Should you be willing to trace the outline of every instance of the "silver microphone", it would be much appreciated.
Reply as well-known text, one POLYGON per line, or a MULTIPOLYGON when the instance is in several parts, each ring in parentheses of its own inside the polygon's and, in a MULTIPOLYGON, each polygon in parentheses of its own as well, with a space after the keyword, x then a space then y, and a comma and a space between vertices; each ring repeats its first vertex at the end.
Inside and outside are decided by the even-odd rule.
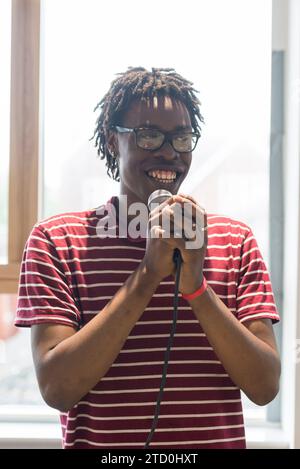
POLYGON ((162 189, 158 190, 156 190, 150 194, 149 198, 148 199, 148 208, 150 212, 153 204, 160 204, 162 203, 173 195, 172 193, 166 190, 162 189))
MULTIPOLYGON (((150 194, 149 198, 148 199, 148 208, 150 212, 151 210, 153 205, 156 204, 160 204, 162 203, 173 195, 172 193, 166 190, 162 189, 158 190, 156 190, 150 194)), ((173 259, 176 265, 181 263, 182 259, 181 255, 180 250, 176 248, 173 255, 173 259)))
MULTIPOLYGON (((180 231, 176 230, 175 233, 181 237, 181 235, 186 242, 194 238, 196 232, 197 240, 197 244, 194 248, 202 248, 204 241, 204 231, 208 229, 204 227, 204 215, 205 211, 201 206, 201 213, 197 215, 198 217, 198 229, 197 224, 193 222, 191 227, 185 225, 180 231)), ((152 210, 153 206, 161 204, 169 198, 173 196, 172 192, 162 189, 153 191, 148 198, 148 208, 150 212, 152 210)))

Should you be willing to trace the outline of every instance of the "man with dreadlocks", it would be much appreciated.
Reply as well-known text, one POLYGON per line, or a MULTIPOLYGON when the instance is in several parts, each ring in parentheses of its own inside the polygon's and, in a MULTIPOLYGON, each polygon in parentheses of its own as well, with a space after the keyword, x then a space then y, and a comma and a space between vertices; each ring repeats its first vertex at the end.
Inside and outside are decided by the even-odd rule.
POLYGON ((172 214, 175 206, 189 205, 193 218, 201 206, 191 197, 177 192, 188 173, 194 149, 200 136, 203 120, 193 84, 171 69, 146 69, 138 67, 119 74, 95 109, 100 111, 94 135, 98 153, 106 162, 108 175, 120 182, 120 194, 96 209, 51 217, 35 225, 26 244, 21 271, 16 326, 32 326, 32 349, 37 376, 41 392, 47 404, 61 411, 64 448, 144 448, 152 425, 173 315, 174 279, 173 251, 178 248, 183 258, 179 286, 178 321, 156 427, 149 448, 199 448, 246 448, 240 390, 258 405, 266 405, 278 392, 280 364, 272 327, 279 319, 268 273, 251 229, 245 224, 227 217, 208 214, 205 218, 207 230, 202 247, 190 249, 172 231, 169 237, 119 236, 121 198, 127 195, 128 207, 137 202, 147 204, 149 195, 155 190, 165 188, 174 195, 150 212, 150 218, 156 218, 155 232, 162 235, 161 216, 167 211, 172 214), (112 217, 116 212, 117 235, 100 238, 97 233, 98 222, 112 217))

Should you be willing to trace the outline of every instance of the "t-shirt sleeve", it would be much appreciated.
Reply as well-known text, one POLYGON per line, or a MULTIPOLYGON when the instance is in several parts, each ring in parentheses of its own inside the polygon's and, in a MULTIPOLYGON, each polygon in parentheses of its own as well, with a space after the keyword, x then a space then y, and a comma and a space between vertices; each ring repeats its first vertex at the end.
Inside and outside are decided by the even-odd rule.
POLYGON ((54 244, 49 235, 41 227, 35 225, 26 243, 23 254, 20 274, 16 316, 15 321, 15 326, 28 327, 35 324, 52 323, 67 325, 78 329, 80 322, 80 311, 73 296, 70 286, 68 284, 65 266, 66 264, 59 256, 54 244))
POLYGON ((274 323, 278 322, 280 318, 275 302, 269 274, 254 235, 251 228, 245 238, 241 248, 241 254, 240 267, 238 277, 237 300, 237 308, 236 306, 237 317, 241 322, 264 318, 269 318, 274 323))

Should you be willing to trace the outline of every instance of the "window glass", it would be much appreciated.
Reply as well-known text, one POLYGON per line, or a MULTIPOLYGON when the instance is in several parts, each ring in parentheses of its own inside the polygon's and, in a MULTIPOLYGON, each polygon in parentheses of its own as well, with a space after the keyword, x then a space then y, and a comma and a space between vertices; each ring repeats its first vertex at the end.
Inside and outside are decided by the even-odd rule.
POLYGON ((98 206, 119 191, 118 184, 107 176, 104 162, 97 158, 94 142, 88 140, 92 136, 97 115, 93 110, 108 88, 116 73, 126 70, 128 66, 161 67, 172 67, 193 82, 200 95, 205 123, 202 137, 195 151, 191 171, 182 188, 182 192, 186 191, 196 196, 209 212, 226 214, 251 224, 267 262, 268 260, 269 135, 270 117, 271 56, 271 1, 249 0, 241 2, 237 0, 186 0, 184 10, 193 14, 182 15, 182 3, 177 0, 153 0, 149 9, 141 8, 141 3, 137 0, 111 2, 94 0, 53 0, 45 3, 45 61, 44 216, 64 211, 85 209, 98 206))
POLYGON ((43 402, 39 392, 38 387, 33 369, 30 340, 30 330, 16 328, 13 324, 16 309, 17 295, 0 294, 0 415, 1 413, 1 406, 6 405, 31 405, 42 404, 43 402))
MULTIPOLYGON (((82 210, 98 206, 119 191, 118 184, 107 176, 104 162, 98 159, 93 143, 88 140, 93 134, 96 117, 92 110, 108 89, 117 72, 125 71, 128 66, 171 67, 193 82, 200 95, 205 123, 202 137, 194 153, 191 171, 182 188, 182 192, 194 195, 208 212, 227 215, 250 224, 256 235, 265 259, 268 264, 268 243, 269 143, 271 64, 271 0, 226 0, 186 0, 184 6, 177 0, 152 0, 150 8, 144 8, 138 0, 110 2, 106 0, 53 0, 44 2, 43 97, 44 114, 43 155, 43 217, 65 211, 82 210)), ((26 395, 12 394, 14 402, 41 403, 32 370, 27 386, 32 386, 26 395)), ((6 350, 8 357, 14 348, 13 341, 20 340, 20 353, 30 348, 27 331, 22 331, 8 339, 6 350)), ((265 417, 265 408, 258 408, 244 398, 245 408, 261 417, 265 417)), ((16 366, 29 366, 29 359, 22 356, 16 366)), ((2 376, 14 376, 8 365, 2 376)))

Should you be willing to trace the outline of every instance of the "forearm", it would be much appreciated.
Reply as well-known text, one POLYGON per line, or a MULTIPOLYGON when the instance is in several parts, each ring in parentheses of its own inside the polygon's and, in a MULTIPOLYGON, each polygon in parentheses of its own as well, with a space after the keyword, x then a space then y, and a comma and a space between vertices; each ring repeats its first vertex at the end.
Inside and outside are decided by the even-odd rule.
POLYGON ((104 309, 80 330, 75 334, 59 343, 56 347, 48 352, 46 359, 48 363, 46 371, 48 383, 56 383, 53 401, 59 403, 60 410, 66 410, 72 407, 87 393, 92 389, 107 372, 117 357, 132 329, 139 319, 154 293, 160 282, 147 272, 142 262, 137 269, 127 280, 104 309))
POLYGON ((202 295, 189 302, 208 339, 216 354, 234 383, 254 402, 258 404, 263 405, 273 399, 277 393, 280 371, 280 364, 277 353, 271 346, 261 340, 253 334, 241 323, 237 319, 208 285, 207 291, 202 295))

